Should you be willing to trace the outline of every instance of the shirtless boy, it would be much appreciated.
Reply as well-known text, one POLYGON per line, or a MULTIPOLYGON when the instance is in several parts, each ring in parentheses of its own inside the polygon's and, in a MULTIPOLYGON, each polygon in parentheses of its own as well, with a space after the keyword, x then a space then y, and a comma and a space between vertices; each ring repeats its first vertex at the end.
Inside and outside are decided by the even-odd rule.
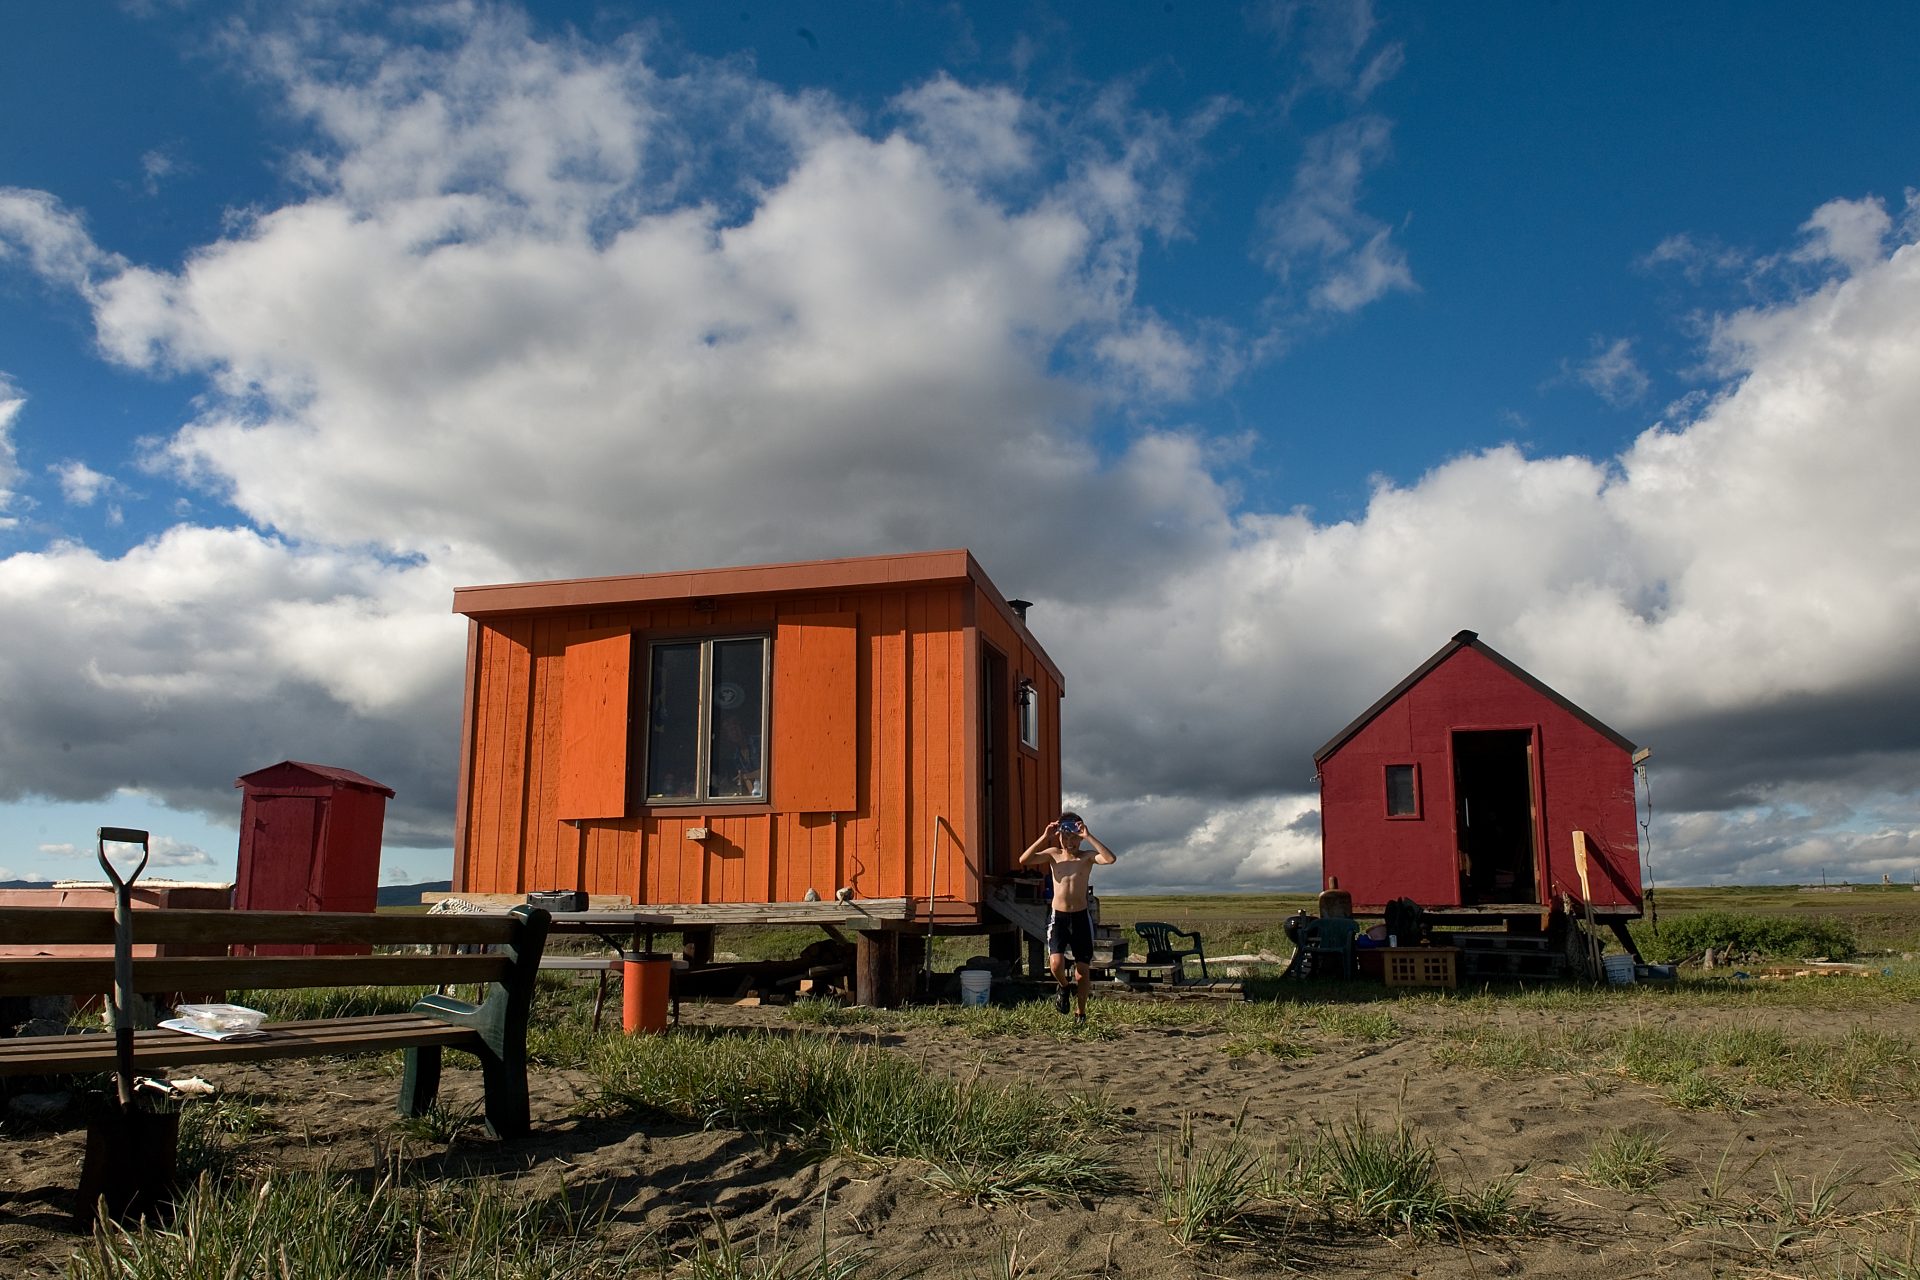
POLYGON ((1052 880, 1052 900, 1047 939, 1050 970, 1059 988, 1055 997, 1056 1008, 1063 1014, 1068 1013, 1071 995, 1077 994, 1077 1019, 1084 1023, 1091 984, 1090 964, 1093 952, 1092 922, 1089 907, 1089 884, 1092 866, 1115 863, 1116 855, 1088 830, 1079 815, 1064 811, 1020 857, 1020 866, 1033 869, 1048 867, 1052 880), (1074 961, 1071 982, 1066 964, 1069 951, 1074 961))

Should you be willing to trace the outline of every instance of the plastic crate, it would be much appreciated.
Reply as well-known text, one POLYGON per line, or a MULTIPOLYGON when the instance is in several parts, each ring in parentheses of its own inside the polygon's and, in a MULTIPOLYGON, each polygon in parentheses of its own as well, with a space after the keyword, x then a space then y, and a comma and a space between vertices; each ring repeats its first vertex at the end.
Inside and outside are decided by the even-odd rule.
POLYGON ((1435 987, 1454 988, 1458 986, 1459 949, 1450 947, 1403 948, 1384 949, 1384 980, 1387 987, 1435 987))

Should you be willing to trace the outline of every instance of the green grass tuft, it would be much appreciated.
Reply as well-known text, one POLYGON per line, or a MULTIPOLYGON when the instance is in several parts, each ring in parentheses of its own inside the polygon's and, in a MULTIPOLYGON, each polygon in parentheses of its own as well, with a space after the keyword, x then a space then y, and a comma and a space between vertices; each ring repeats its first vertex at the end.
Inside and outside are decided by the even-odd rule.
POLYGON ((1440 1174, 1434 1148, 1403 1119, 1379 1129, 1363 1114, 1290 1147, 1269 1172, 1269 1194, 1347 1229, 1409 1232, 1419 1236, 1508 1234, 1527 1230, 1530 1216, 1516 1205, 1517 1177, 1500 1178, 1477 1188, 1461 1189, 1450 1186, 1440 1174))
POLYGON ((644 1263, 637 1249, 588 1248, 603 1228, 600 1216, 577 1210, 563 1194, 527 1197, 487 1181, 411 1183, 390 1175, 370 1185, 322 1171, 283 1174, 227 1183, 205 1174, 185 1191, 169 1224, 124 1229, 103 1221, 69 1264, 70 1280, 230 1280, 234 1277, 272 1276, 277 1280, 335 1280, 343 1276, 392 1277, 430 1275, 439 1280, 533 1280, 624 1280, 644 1263))
POLYGON ((1184 1248, 1250 1244, 1256 1237, 1254 1213, 1259 1199, 1259 1158, 1245 1143, 1242 1120, 1236 1122, 1224 1144, 1202 1145, 1196 1141, 1190 1115, 1183 1117, 1180 1133, 1163 1148, 1156 1160, 1156 1178, 1161 1215, 1176 1244, 1184 1248))
POLYGON ((989 1200, 1016 1193, 1078 1195, 1104 1191, 1113 1185, 1113 1166, 1096 1137, 1111 1104, 1069 1101, 1029 1087, 1017 1088, 929 1073, 921 1063, 883 1049, 809 1037, 760 1035, 625 1037, 599 1044, 590 1065, 596 1084, 596 1106, 604 1112, 665 1116, 700 1125, 757 1132, 818 1156, 833 1154, 874 1161, 920 1160, 933 1167, 931 1178, 957 1192, 989 1200))
POLYGON ((1616 1129, 1600 1134, 1589 1147, 1579 1175, 1589 1184, 1627 1191, 1644 1191, 1664 1180, 1675 1171, 1675 1165, 1667 1150, 1664 1135, 1616 1129))

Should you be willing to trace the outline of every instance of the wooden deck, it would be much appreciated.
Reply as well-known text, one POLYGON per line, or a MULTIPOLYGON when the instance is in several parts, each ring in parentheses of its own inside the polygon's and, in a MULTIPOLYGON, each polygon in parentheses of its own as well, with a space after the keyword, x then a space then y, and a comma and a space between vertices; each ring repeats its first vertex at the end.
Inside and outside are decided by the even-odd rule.
MULTIPOLYGON (((610 901, 598 896, 591 898, 588 912, 553 912, 554 932, 571 933, 624 930, 636 927, 665 931, 732 925, 835 925, 861 930, 895 930, 903 923, 954 925, 982 923, 981 913, 973 903, 939 899, 930 904, 923 898, 863 898, 845 902, 829 899, 815 902, 638 904, 610 901)), ((486 908, 503 910, 526 902, 525 895, 440 893, 423 895, 423 902, 437 902, 452 897, 486 908)))

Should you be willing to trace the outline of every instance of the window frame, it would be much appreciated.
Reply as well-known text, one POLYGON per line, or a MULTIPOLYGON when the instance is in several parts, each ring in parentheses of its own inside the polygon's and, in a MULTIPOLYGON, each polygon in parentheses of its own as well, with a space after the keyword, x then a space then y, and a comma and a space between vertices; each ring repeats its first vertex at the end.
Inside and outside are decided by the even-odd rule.
POLYGON ((642 679, 636 682, 638 697, 635 725, 642 745, 636 767, 630 766, 636 802, 640 810, 706 808, 769 808, 772 792, 770 755, 773 700, 773 634, 765 629, 714 633, 635 635, 642 679), (761 644, 759 741, 760 779, 759 794, 736 796, 711 796, 710 787, 714 645, 740 641, 757 641, 761 644), (654 796, 650 792, 653 739, 652 720, 655 649, 665 646, 698 646, 697 711, 695 730, 695 794, 691 796, 654 796))
POLYGON ((1390 821, 1417 821, 1422 818, 1423 812, 1420 764, 1416 762, 1395 762, 1383 764, 1383 810, 1385 818, 1390 821), (1397 769, 1406 769, 1412 785, 1411 792, 1412 808, 1410 812, 1396 813, 1393 809, 1393 799, 1392 772, 1397 769))
POLYGON ((1039 690, 1031 679, 1023 676, 1016 683, 1016 737, 1020 747, 1030 752, 1038 753, 1040 734, 1039 690))

